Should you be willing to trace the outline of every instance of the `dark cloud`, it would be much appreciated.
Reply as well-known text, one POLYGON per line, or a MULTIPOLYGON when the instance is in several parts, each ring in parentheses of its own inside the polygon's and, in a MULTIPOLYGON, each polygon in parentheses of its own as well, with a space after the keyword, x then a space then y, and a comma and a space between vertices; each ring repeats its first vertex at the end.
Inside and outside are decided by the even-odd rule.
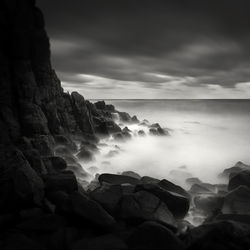
POLYGON ((180 0, 78 0, 71 1, 65 0, 38 0, 38 4, 44 12, 51 41, 54 66, 60 73, 61 80, 71 83, 82 83, 83 79, 79 78, 79 74, 93 75, 109 79, 115 79, 121 81, 128 81, 143 82, 145 86, 160 87, 159 83, 166 83, 166 77, 159 77, 163 75, 186 79, 195 78, 192 84, 213 84, 231 88, 240 82, 248 82, 250 78, 250 0, 209 0, 205 1, 197 0, 186 1, 180 0))

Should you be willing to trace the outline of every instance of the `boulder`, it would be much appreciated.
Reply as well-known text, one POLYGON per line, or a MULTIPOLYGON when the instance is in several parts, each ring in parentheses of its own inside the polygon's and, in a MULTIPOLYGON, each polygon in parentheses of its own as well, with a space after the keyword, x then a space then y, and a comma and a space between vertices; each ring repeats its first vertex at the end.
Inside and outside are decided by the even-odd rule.
POLYGON ((129 123, 131 122, 131 117, 128 113, 124 112, 118 112, 120 119, 122 122, 129 123))
POLYGON ((160 186, 160 187, 168 191, 176 193, 181 195, 189 199, 190 197, 190 196, 187 192, 186 190, 185 190, 181 187, 165 179, 164 179, 162 180, 157 184, 160 186))
POLYGON ((173 250, 183 250, 185 249, 183 243, 177 238, 173 232, 166 227, 156 222, 152 221, 147 221, 149 222, 145 222, 139 226, 134 230, 132 232, 128 237, 127 241, 128 245, 131 249, 156 250, 166 250, 164 249, 173 250))
POLYGON ((228 190, 230 191, 242 185, 243 185, 250 188, 250 171, 246 170, 244 171, 242 171, 237 174, 236 174, 231 178, 230 178, 228 186, 228 190))
POLYGON ((243 162, 240 161, 236 163, 233 167, 225 169, 220 175, 219 173, 219 177, 223 178, 227 178, 231 175, 234 175, 244 170, 250 170, 250 166, 243 163, 243 162))
POLYGON ((230 192, 225 196, 223 205, 222 210, 223 213, 226 214, 250 214, 250 209, 249 211, 250 205, 250 188, 243 186, 239 186, 239 187, 235 189, 230 192))
POLYGON ((158 184, 140 184, 142 185, 137 185, 135 191, 139 191, 143 190, 151 193, 158 197, 161 201, 165 203, 171 213, 172 213, 175 218, 180 219, 184 218, 187 213, 189 209, 189 199, 186 197, 177 193, 170 191, 167 190, 163 188, 158 184))
POLYGON ((139 136, 145 136, 147 134, 145 134, 144 130, 139 130, 138 133, 139 136))
POLYGON ((99 149, 95 143, 88 141, 81 141, 81 147, 80 145, 81 150, 83 148, 88 149, 88 150, 96 153, 99 152, 99 149))
POLYGON ((101 184, 104 182, 114 185, 126 184, 130 184, 135 185, 139 183, 139 180, 136 178, 129 176, 122 175, 110 174, 101 174, 98 178, 98 179, 101 184))
POLYGON ((191 177, 186 179, 186 184, 190 186, 190 187, 194 184, 201 184, 202 182, 199 178, 195 177, 191 177))
POLYGON ((104 229, 110 229, 114 226, 115 222, 114 218, 103 209, 101 205, 100 205, 96 202, 85 195, 76 192, 70 195, 70 199, 72 204, 73 210, 74 213, 86 221, 87 221, 92 224, 104 229))
POLYGON ((128 176, 135 178, 139 180, 141 179, 141 176, 135 172, 133 171, 125 171, 121 173, 121 175, 128 176))
POLYGON ((123 196, 120 205, 120 210, 119 217, 134 223, 144 221, 158 221, 166 224, 175 225, 175 220, 172 214, 169 210, 165 203, 161 201, 158 197, 149 192, 143 190, 134 193, 123 196))
POLYGON ((161 180, 148 176, 143 176, 140 181, 142 182, 140 183, 159 183, 160 181, 161 180))
POLYGON ((131 131, 127 126, 123 128, 122 131, 125 132, 131 132, 131 131))
POLYGON ((139 123, 140 122, 136 115, 134 115, 133 117, 132 115, 131 122, 134 123, 139 123))
POLYGON ((197 194, 208 194, 213 193, 212 191, 205 187, 199 184, 193 184, 189 191, 189 193, 194 194, 192 195, 197 194))
POLYGON ((109 213, 114 214, 122 197, 123 193, 123 191, 121 185, 109 185, 105 184, 107 185, 102 185, 102 186, 97 188, 91 192, 89 194, 91 198, 103 206, 109 213))

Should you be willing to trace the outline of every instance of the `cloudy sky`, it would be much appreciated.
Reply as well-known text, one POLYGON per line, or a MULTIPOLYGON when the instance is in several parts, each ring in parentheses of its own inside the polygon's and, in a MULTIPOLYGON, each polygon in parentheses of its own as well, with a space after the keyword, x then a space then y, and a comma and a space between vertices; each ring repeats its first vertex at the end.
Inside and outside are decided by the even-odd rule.
POLYGON ((52 58, 54 66, 66 91, 77 90, 87 98, 105 99, 114 98, 244 98, 250 98, 250 0, 72 0, 37 0, 39 6, 44 12, 47 28, 51 41, 52 58))

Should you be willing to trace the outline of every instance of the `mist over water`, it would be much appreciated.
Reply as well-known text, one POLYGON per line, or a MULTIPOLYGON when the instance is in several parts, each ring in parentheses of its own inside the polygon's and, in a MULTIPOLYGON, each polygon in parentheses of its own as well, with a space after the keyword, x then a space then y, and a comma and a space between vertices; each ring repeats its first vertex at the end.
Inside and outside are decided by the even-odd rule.
POLYGON ((169 179, 185 187, 185 183, 183 180, 187 177, 197 177, 206 182, 215 183, 222 182, 217 179, 217 175, 225 169, 232 166, 238 161, 242 161, 246 163, 250 163, 250 101, 244 100, 106 100, 106 103, 115 105, 116 109, 120 111, 125 111, 132 115, 136 115, 140 120, 147 119, 151 123, 157 122, 164 128, 168 128, 171 136, 152 136, 148 135, 144 137, 136 136, 136 132, 141 129, 146 131, 146 127, 135 125, 127 125, 130 130, 134 133, 133 139, 125 142, 119 142, 108 139, 103 142, 107 144, 101 148, 101 153, 96 156, 96 161, 88 163, 88 167, 97 165, 99 173, 106 172, 116 173, 129 170, 135 171, 141 175, 146 175, 162 179, 163 178, 169 179), (179 177, 179 170, 184 176, 179 177), (174 175, 172 170, 178 170, 174 175), (110 150, 114 152, 109 154, 110 150))

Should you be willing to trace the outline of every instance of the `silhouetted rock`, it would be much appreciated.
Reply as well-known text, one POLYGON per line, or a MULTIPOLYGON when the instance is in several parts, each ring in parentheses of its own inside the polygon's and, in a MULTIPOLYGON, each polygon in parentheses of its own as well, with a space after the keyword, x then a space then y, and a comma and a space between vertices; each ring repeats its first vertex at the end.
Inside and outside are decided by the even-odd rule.
POLYGON ((135 178, 139 180, 141 179, 141 176, 135 172, 131 171, 125 171, 120 174, 122 175, 129 176, 135 178))
POLYGON ((146 135, 144 131, 145 130, 139 130, 138 133, 138 135, 143 136, 145 136, 146 135))
POLYGON ((223 205, 222 210, 223 213, 226 214, 250 214, 250 209, 249 211, 250 203, 250 188, 249 188, 245 186, 240 186, 230 192, 225 196, 223 205))
POLYGON ((158 197, 161 201, 165 203, 169 210, 173 215, 176 219, 184 218, 187 213, 189 209, 189 200, 188 198, 177 193, 172 191, 169 191, 161 187, 160 185, 156 184, 140 184, 142 185, 137 185, 135 191, 139 191, 143 190, 151 193, 158 197))
POLYGON ((132 115, 131 122, 134 123, 139 123, 140 122, 135 114, 133 117, 132 115))
POLYGON ((67 168, 67 164, 65 160, 63 158, 54 156, 50 156, 52 157, 45 157, 43 158, 43 162, 48 172, 48 173, 53 174, 57 173, 66 169, 67 168))
POLYGON ((231 178, 230 179, 228 185, 228 190, 230 191, 242 185, 243 185, 250 188, 250 171, 244 170, 246 171, 242 171, 237 174, 236 174, 231 178))
POLYGON ((122 175, 108 174, 104 173, 106 174, 101 174, 98 178, 99 182, 102 183, 104 182, 107 183, 114 185, 126 184, 130 184, 135 185, 139 183, 139 180, 136 178, 129 176, 122 175))
POLYGON ((194 194, 208 194, 213 193, 212 191, 205 187, 201 185, 197 184, 193 184, 189 191, 189 193, 194 194))
POLYGON ((78 152, 76 156, 81 160, 83 160, 87 162, 94 160, 95 158, 93 154, 94 153, 89 150, 84 148, 81 148, 79 152, 78 152))
POLYGON ((236 163, 233 167, 225 169, 220 175, 219 173, 219 177, 226 178, 228 178, 231 174, 231 176, 240 172, 244 170, 250 170, 250 166, 245 164, 240 161, 236 163))
POLYGON ((91 223, 105 229, 110 229, 114 226, 115 222, 115 221, 112 216, 107 213, 100 205, 85 195, 76 192, 69 196, 71 197, 70 198, 72 203, 74 213, 79 216, 85 220, 90 222, 91 223))
POLYGON ((142 224, 135 229, 129 236, 127 241, 129 246, 133 249, 154 250, 163 250, 167 249, 172 250, 180 250, 185 249, 185 248, 182 242, 176 237, 174 233, 169 230, 169 229, 158 223, 156 222, 150 221, 142 224))
POLYGON ((139 191, 132 194, 124 195, 122 198, 120 208, 120 212, 119 214, 120 218, 133 222, 148 221, 157 221, 171 225, 175 225, 175 220, 165 203, 161 201, 158 197, 154 195, 149 192, 143 191, 139 191))

